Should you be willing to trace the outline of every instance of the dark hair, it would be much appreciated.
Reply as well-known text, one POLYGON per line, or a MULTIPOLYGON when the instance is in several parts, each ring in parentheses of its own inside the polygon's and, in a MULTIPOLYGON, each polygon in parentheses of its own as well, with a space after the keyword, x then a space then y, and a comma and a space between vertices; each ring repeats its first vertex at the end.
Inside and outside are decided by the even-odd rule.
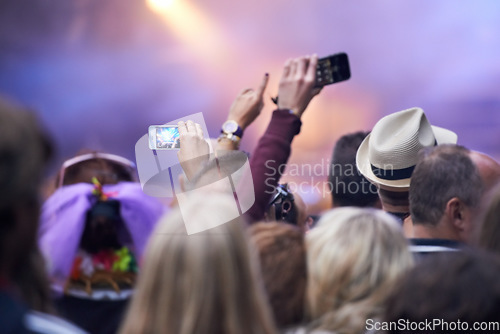
MULTIPOLYGON (((52 155, 52 147, 47 135, 41 129, 34 115, 22 107, 0 98, 0 245, 9 230, 15 226, 13 207, 16 204, 23 203, 30 207, 37 207, 38 201, 39 189, 41 182, 43 168, 52 155)), ((33 222, 33 229, 36 229, 36 222, 33 222)))
POLYGON ((119 240, 119 231, 124 231, 121 233, 129 233, 123 222, 120 212, 120 202, 115 200, 107 199, 109 200, 96 202, 87 212, 85 226, 82 234, 80 246, 82 249, 91 254, 95 254, 104 249, 117 249, 121 248, 121 244, 119 240))
POLYGON ((338 206, 356 206, 361 207, 374 206, 378 200, 377 187, 369 182, 358 170, 356 166, 356 153, 361 143, 369 133, 360 131, 354 133, 343 135, 336 143, 333 152, 330 171, 328 179, 331 191, 333 203, 338 206))
POLYGON ((13 203, 17 203, 20 199, 27 200, 37 199, 42 176, 43 168, 52 156, 52 145, 49 138, 39 125, 35 115, 22 107, 13 104, 0 98, 0 211, 10 207, 13 203))
POLYGON ((248 230, 250 238, 258 252, 261 268, 261 272, 265 288, 277 326, 283 329, 290 326, 299 324, 303 320, 304 312, 304 300, 307 275, 304 236, 300 229, 291 225, 279 222, 266 222, 252 225, 248 230))
POLYGON ((45 263, 38 249, 35 238, 37 229, 40 186, 44 168, 53 154, 51 141, 41 127, 33 113, 22 107, 0 98, 0 262, 6 257, 15 257, 18 264, 12 271, 4 274, 10 275, 9 279, 18 286, 20 295, 26 305, 32 309, 44 312, 52 312, 48 279, 45 272, 45 263), (22 226, 23 233, 30 234, 29 239, 17 240, 12 233, 18 225, 22 226), (18 220, 16 210, 22 210, 28 213, 23 221, 18 220), (13 249, 5 249, 8 242, 22 250, 22 255, 13 249))
MULTIPOLYGON (((64 177, 62 181, 62 185, 69 185, 79 183, 92 183, 92 177, 96 177, 101 184, 115 184, 121 181, 126 181, 130 182, 134 180, 134 177, 130 168, 113 161, 106 159, 98 157, 82 161, 68 167, 64 172, 64 177)), ((81 149, 74 157, 91 153, 98 153, 97 151, 85 149, 81 149)), ((56 178, 56 188, 60 182, 60 172, 56 178)))
POLYGON ((444 212, 447 202, 452 198, 456 197, 469 207, 475 207, 479 202, 482 192, 482 184, 479 172, 469 156, 470 151, 463 146, 453 145, 442 145, 425 149, 419 152, 419 160, 412 175, 409 193, 410 205, 410 210, 413 223, 437 224, 444 212))
MULTIPOLYGON (((436 318, 448 323, 455 322, 468 323, 468 329, 461 332, 473 333, 473 322, 495 322, 498 327, 498 317, 500 313, 500 281, 497 276, 500 271, 500 259, 484 253, 474 252, 469 251, 460 252, 449 252, 426 258, 404 277, 394 289, 387 301, 384 322, 398 322, 401 318, 405 321, 418 322, 432 321, 436 318)), ((414 333, 419 331, 400 328, 394 325, 388 333, 414 333)), ((433 333, 443 333, 456 332, 444 327, 434 328, 433 333)), ((500 328, 496 327, 482 332, 498 332, 500 328)))

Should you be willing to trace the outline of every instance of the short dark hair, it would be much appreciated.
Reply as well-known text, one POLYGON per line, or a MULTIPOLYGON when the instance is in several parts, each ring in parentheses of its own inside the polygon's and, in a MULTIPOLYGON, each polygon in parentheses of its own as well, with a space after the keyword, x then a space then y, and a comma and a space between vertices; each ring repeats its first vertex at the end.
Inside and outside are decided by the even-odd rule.
POLYGON ((298 227, 279 222, 263 222, 252 225, 248 230, 251 242, 254 244, 260 258, 261 272, 265 288, 277 326, 282 329, 301 323, 304 315, 305 294, 307 273, 304 236, 302 231, 298 227))
POLYGON ((328 179, 334 204, 340 206, 356 206, 361 207, 374 206, 378 200, 377 187, 366 179, 359 171, 356 166, 356 156, 358 148, 369 132, 361 131, 344 135, 337 141, 333 151, 328 179))
POLYGON ((409 193, 410 209, 413 223, 420 224, 425 223, 435 225, 439 222, 444 212, 447 202, 452 198, 456 197, 470 207, 475 207, 479 202, 482 192, 482 184, 478 169, 474 164, 469 155, 470 151, 463 146, 447 144, 425 149, 419 152, 419 160, 412 175, 409 193))
MULTIPOLYGON (((462 252, 449 252, 426 258, 401 279, 387 300, 383 321, 389 323, 397 323, 401 319, 412 322, 423 322, 438 319, 448 323, 456 322, 468 323, 468 330, 456 332, 473 332, 473 322, 494 323, 498 326, 498 316, 500 312, 500 281, 497 276, 500 271, 500 259, 489 254, 467 250, 462 252)), ((388 333, 415 333, 415 330, 394 327, 388 333)), ((449 328, 434 328, 433 333, 447 333, 452 332, 449 328)), ((498 332, 500 328, 496 327, 481 332, 498 332)))

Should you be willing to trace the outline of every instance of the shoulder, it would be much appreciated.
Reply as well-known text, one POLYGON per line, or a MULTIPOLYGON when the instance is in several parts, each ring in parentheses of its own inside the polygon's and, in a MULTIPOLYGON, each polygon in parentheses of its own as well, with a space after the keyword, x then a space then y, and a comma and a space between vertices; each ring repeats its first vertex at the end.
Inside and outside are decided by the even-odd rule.
POLYGON ((24 323, 27 329, 32 332, 42 334, 48 333, 53 334, 82 334, 86 333, 86 332, 72 324, 60 318, 50 315, 34 311, 30 311, 25 314, 24 323))
POLYGON ((0 290, 0 316, 2 327, 0 330, 3 333, 20 333, 43 334, 78 334, 85 333, 84 331, 66 321, 51 315, 29 310, 21 303, 12 297, 10 294, 0 290))
POLYGON ((426 254, 429 253, 437 253, 458 251, 463 248, 463 244, 459 242, 454 240, 440 239, 421 239, 415 238, 410 240, 410 244, 409 248, 412 253, 426 254))

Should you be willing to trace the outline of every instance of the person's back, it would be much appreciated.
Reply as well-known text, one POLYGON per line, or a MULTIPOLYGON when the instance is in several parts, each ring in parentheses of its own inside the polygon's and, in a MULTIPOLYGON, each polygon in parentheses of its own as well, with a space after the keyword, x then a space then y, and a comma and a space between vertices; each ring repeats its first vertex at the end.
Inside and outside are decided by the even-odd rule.
POLYGON ((117 331, 131 296, 139 269, 139 263, 145 244, 157 221, 165 210, 163 206, 157 199, 145 195, 139 183, 133 182, 135 170, 132 162, 122 157, 107 153, 89 151, 78 155, 64 162, 58 173, 55 192, 47 199, 42 208, 42 213, 39 240, 43 253, 51 266, 49 271, 55 304, 60 314, 93 334, 111 334, 117 331))
POLYGON ((304 235, 301 229, 286 223, 278 222, 263 222, 252 225, 248 229, 250 239, 259 254, 261 271, 265 289, 269 300, 276 324, 279 329, 284 329, 301 324, 304 316, 304 308, 305 292, 307 276, 304 235))
POLYGON ((39 211, 39 189, 43 169, 51 154, 51 145, 32 114, 21 108, 0 99, 0 320, 2 333, 81 333, 81 330, 62 320, 44 312, 51 312, 52 308, 49 297, 47 280, 36 242, 39 211))
POLYGON ((317 224, 306 236, 306 244, 308 275, 306 298, 306 304, 309 323, 306 330, 325 331, 344 333, 360 333, 364 331, 366 319, 381 316, 383 302, 397 279, 413 265, 413 259, 408 249, 408 245, 396 220, 388 214, 380 210, 349 207, 334 209, 324 215, 317 224))
POLYGON ((234 198, 218 194, 214 194, 209 197, 192 198, 179 210, 173 211, 161 220, 148 243, 143 267, 133 299, 121 331, 122 334, 150 333, 203 334, 259 334, 274 333, 270 311, 258 279, 258 270, 243 229, 244 224, 240 218, 214 228, 190 235, 186 231, 186 224, 207 224, 218 219, 212 213, 230 210, 234 205, 234 198))
POLYGON ((460 253, 454 252, 444 253, 427 258, 420 263, 401 280, 395 287, 387 301, 384 317, 378 322, 369 323, 371 330, 386 329, 388 333, 498 333, 500 329, 499 317, 500 311, 500 282, 497 277, 500 270, 500 260, 487 254, 465 251, 460 253), (420 323, 428 325, 417 328, 420 323))
POLYGON ((410 183, 418 158, 418 153, 421 149, 438 145, 457 142, 457 135, 451 131, 431 125, 422 109, 418 108, 412 108, 385 116, 376 123, 371 132, 360 145, 356 157, 356 164, 361 174, 371 182, 377 185, 383 210, 392 214, 399 219, 404 226, 406 236, 411 237, 413 232, 411 222, 408 218, 410 214, 409 191, 410 183))
POLYGON ((481 248, 500 256, 500 182, 491 191, 488 199, 485 204, 486 204, 485 211, 480 219, 478 240, 477 242, 481 248))

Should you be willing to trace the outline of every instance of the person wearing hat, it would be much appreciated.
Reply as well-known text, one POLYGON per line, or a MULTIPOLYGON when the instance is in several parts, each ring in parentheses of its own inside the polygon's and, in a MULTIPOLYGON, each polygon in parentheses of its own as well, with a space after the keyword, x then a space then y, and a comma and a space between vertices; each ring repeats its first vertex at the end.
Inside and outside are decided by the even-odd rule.
POLYGON ((360 145, 356 157, 356 165, 361 174, 377 186, 383 209, 397 217, 402 221, 406 220, 405 229, 405 235, 411 236, 411 226, 408 219, 410 210, 408 197, 412 173, 417 163, 419 151, 424 148, 445 144, 456 144, 458 135, 449 130, 431 125, 424 112, 421 108, 410 108, 384 117, 377 122, 371 132, 360 145))

